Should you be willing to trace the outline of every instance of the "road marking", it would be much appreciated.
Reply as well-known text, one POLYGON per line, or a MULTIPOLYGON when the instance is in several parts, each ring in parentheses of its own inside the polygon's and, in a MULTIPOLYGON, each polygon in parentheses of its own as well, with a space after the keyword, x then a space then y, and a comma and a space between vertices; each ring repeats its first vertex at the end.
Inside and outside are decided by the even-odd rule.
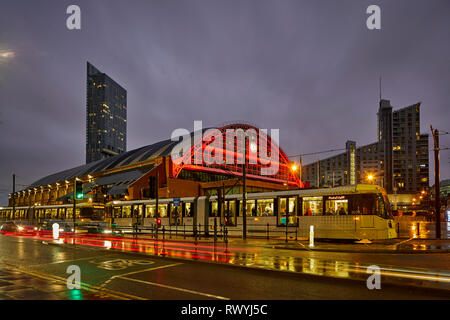
POLYGON ((97 256, 93 257, 93 256, 82 258, 75 259, 69 260, 64 260, 47 263, 41 264, 31 265, 28 267, 36 267, 49 265, 54 264, 70 263, 71 262, 83 260, 88 259, 105 257, 112 256, 114 255, 108 254, 110 255, 105 255, 97 256))
POLYGON ((104 282, 104 283, 99 286, 102 287, 103 287, 110 283, 113 280, 117 278, 133 274, 144 272, 151 271, 159 269, 167 268, 183 264, 181 263, 173 263, 175 264, 164 265, 162 266, 149 268, 135 271, 122 274, 113 276, 109 279, 104 282))
POLYGON ((127 280, 141 283, 149 285, 161 287, 163 288, 175 290, 192 294, 205 296, 208 297, 221 300, 230 300, 230 298, 219 296, 202 292, 176 287, 171 286, 157 283, 147 281, 136 279, 125 277, 120 276, 116 278, 118 278, 127 280))
MULTIPOLYGON (((122 292, 100 287, 90 284, 85 283, 81 282, 81 289, 82 289, 100 294, 104 294, 109 296, 115 298, 123 300, 148 300, 145 298, 129 294, 122 292)), ((14 270, 15 269, 20 272, 36 277, 57 282, 66 285, 67 283, 67 279, 55 275, 51 275, 36 271, 27 270, 14 266, 14 270)))
POLYGON ((395 245, 396 248, 400 245, 404 243, 414 239, 414 237, 413 237, 411 238, 410 238, 406 240, 400 242, 396 244, 395 245))
POLYGON ((117 271, 122 270, 138 265, 143 265, 154 264, 155 262, 151 260, 130 260, 118 258, 113 260, 96 262, 95 259, 89 262, 93 264, 96 264, 98 268, 104 269, 110 271, 117 271))

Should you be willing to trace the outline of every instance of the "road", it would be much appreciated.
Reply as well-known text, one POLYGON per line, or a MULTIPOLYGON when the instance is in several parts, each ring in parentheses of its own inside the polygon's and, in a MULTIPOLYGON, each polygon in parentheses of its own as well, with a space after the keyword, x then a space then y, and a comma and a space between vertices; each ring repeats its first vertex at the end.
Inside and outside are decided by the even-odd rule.
POLYGON ((217 299, 402 299, 450 299, 448 292, 397 286, 382 283, 382 290, 368 290, 364 281, 331 278, 312 275, 255 269, 200 261, 179 260, 171 258, 108 250, 103 248, 49 244, 39 239, 6 236, 0 235, 0 299, 174 299, 178 300, 217 299), (82 286, 81 290, 70 290, 66 288, 67 268, 72 265, 80 266, 82 286))

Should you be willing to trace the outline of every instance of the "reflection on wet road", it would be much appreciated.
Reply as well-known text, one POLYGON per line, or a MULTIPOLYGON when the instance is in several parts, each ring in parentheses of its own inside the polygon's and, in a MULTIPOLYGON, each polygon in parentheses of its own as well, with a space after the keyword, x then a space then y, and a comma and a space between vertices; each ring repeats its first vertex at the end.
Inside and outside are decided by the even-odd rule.
MULTIPOLYGON (((125 252, 136 252, 163 257, 168 257, 215 262, 234 265, 323 276, 362 280, 367 278, 367 268, 372 265, 380 266, 384 281, 399 282, 403 284, 412 284, 420 282, 421 286, 442 288, 450 290, 450 259, 449 254, 384 254, 369 254, 353 253, 349 254, 332 252, 320 252, 272 249, 272 247, 240 247, 228 245, 204 242, 166 241, 152 239, 132 238, 117 236, 78 235, 74 238, 69 234, 59 240, 60 243, 72 244, 119 250, 125 252)), ((22 236, 51 243, 54 241, 48 236, 22 236)), ((19 236, 15 234, 7 234, 11 236, 19 236)))

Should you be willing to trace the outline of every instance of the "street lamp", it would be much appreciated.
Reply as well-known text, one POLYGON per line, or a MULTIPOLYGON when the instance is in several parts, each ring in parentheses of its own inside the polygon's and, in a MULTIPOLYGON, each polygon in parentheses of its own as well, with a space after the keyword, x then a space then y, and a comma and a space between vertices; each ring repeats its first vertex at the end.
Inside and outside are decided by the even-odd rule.
POLYGON ((374 175, 370 173, 367 175, 367 180, 371 183, 372 183, 374 179, 374 175))

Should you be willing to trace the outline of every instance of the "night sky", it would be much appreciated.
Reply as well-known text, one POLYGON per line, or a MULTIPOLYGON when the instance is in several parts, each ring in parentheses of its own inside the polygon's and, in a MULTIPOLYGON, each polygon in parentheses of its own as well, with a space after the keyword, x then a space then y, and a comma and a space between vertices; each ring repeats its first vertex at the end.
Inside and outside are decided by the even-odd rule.
MULTIPOLYGON (((430 133, 430 124, 444 131, 450 131, 449 115, 450 103, 450 1, 399 1, 336 1, 193 0, 147 1, 123 0, 69 1, 39 0, 33 1, 1 0, 0 10, 0 204, 5 204, 12 187, 12 174, 16 173, 18 185, 27 185, 44 176, 85 163, 86 60, 113 78, 128 91, 128 150, 169 138, 175 128, 193 129, 193 120, 203 120, 204 126, 214 126, 233 121, 245 121, 262 128, 280 128, 280 146, 288 155, 292 155, 345 147, 346 139, 354 140, 360 145, 376 142, 376 118, 379 96, 379 77, 382 76, 382 97, 391 101, 395 110, 422 101, 421 132, 430 133), (66 25, 66 7, 74 3, 81 7, 81 30, 67 30, 66 25), (381 30, 368 30, 366 26, 366 9, 371 3, 381 6, 381 30)), ((449 150, 441 153, 441 179, 450 178, 449 150)), ((442 147, 450 147, 450 135, 441 136, 442 147)), ((318 156, 304 158, 305 163, 317 160, 318 156)), ((429 166, 434 170, 432 152, 429 166)))

